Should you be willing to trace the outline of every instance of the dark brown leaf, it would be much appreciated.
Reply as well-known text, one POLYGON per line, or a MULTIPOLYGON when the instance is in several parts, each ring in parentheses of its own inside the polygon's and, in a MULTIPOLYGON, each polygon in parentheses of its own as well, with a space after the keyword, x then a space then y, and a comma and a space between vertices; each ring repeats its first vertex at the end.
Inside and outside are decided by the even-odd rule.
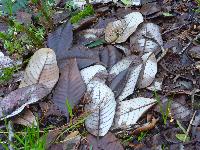
POLYGON ((86 89, 85 85, 82 79, 80 72, 78 68, 77 63, 75 58, 71 59, 68 59, 67 63, 64 65, 61 71, 61 75, 59 79, 58 83, 55 89, 53 96, 53 101, 59 108, 62 112, 64 112, 66 117, 70 116, 69 115, 66 104, 66 99, 69 102, 72 108, 76 105, 78 104, 86 89))
POLYGON ((118 140, 113 134, 109 132, 108 134, 107 134, 103 137, 98 140, 97 137, 94 136, 89 134, 87 137, 87 139, 89 147, 87 146, 85 147, 83 145, 81 146, 85 148, 81 148, 83 149, 81 150, 90 149, 91 149, 92 146, 92 150, 124 150, 123 146, 121 144, 118 140))
POLYGON ((49 93, 46 86, 38 84, 34 84, 36 85, 27 86, 27 87, 20 88, 12 92, 8 95, 2 100, 0 102, 0 119, 7 118, 14 116, 21 112, 25 107, 26 106, 35 102, 36 102, 44 97, 49 93))
POLYGON ((59 27, 53 32, 48 35, 47 44, 48 47, 54 50, 56 54, 57 60, 61 59, 63 55, 67 52, 67 50, 71 47, 73 39, 73 34, 72 29, 73 29, 72 25, 68 22, 64 24, 59 27))
POLYGON ((156 14, 157 13, 161 11, 161 9, 160 5, 159 5, 156 3, 150 3, 143 5, 140 11, 141 11, 142 14, 146 16, 150 16, 151 14, 151 16, 156 14))
POLYGON ((73 47, 71 50, 67 51, 67 52, 63 57, 63 59, 62 59, 58 62, 59 68, 63 68, 63 67, 66 63, 68 59, 72 58, 76 58, 79 69, 83 69, 84 68, 100 62, 99 58, 99 54, 98 51, 90 50, 82 46, 80 47, 73 47))
POLYGON ((108 70, 109 69, 120 60, 121 60, 122 56, 122 55, 117 49, 117 48, 111 45, 109 45, 101 52, 100 56, 101 62, 102 62, 107 65, 108 70))
POLYGON ((121 93, 126 85, 127 80, 128 76, 129 69, 127 69, 121 72, 109 83, 109 87, 111 88, 115 95, 115 98, 117 98, 121 93))

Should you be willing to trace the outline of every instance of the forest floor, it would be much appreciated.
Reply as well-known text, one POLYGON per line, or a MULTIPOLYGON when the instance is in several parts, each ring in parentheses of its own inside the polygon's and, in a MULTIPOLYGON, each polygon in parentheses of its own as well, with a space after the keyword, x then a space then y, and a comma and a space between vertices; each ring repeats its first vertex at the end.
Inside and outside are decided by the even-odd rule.
POLYGON ((49 150, 69 150, 73 149, 84 150, 121 150, 125 149, 148 150, 172 150, 176 149, 191 150, 200 150, 200 1, 174 0, 151 1, 153 0, 135 1, 123 0, 119 2, 106 1, 87 3, 82 1, 26 0, 1 0, 0 5, 0 99, 0 149, 49 150))

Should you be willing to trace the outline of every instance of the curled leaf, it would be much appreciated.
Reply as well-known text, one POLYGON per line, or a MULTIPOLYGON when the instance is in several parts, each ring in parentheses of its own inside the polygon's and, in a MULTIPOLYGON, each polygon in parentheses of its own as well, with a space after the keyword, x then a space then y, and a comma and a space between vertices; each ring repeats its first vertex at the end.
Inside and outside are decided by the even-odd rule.
POLYGON ((59 70, 57 65, 56 56, 53 50, 48 48, 42 48, 35 52, 33 56, 31 58, 28 65, 25 70, 24 77, 21 82, 19 88, 38 83, 45 85, 49 90, 50 92, 58 80, 59 76, 59 70))
POLYGON ((140 74, 142 68, 142 64, 136 66, 135 65, 130 67, 129 69, 130 69, 128 73, 128 78, 126 82, 126 84, 124 88, 121 93, 117 99, 117 101, 121 101, 123 100, 130 95, 133 94, 134 90, 140 74))
POLYGON ((46 96, 49 92, 46 86, 39 84, 34 84, 36 85, 25 86, 27 87, 20 88, 12 92, 0 101, 0 119, 8 118, 14 116, 18 114, 28 105, 36 102, 46 96))
POLYGON ((143 69, 140 74, 140 76, 138 82, 138 87, 140 88, 144 88, 148 86, 152 83, 155 78, 155 76, 157 72, 157 61, 155 56, 152 52, 148 52, 150 53, 147 53, 142 56, 143 64, 143 69))
POLYGON ((112 125, 115 113, 116 102, 115 101, 114 94, 109 87, 105 85, 102 81, 98 80, 92 80, 87 86, 87 91, 90 95, 91 99, 91 101, 89 104, 85 105, 85 110, 91 112, 92 112, 88 118, 86 119, 85 123, 87 131, 96 136, 103 136, 107 133, 111 126, 112 125))
POLYGON ((139 24, 143 22, 143 17, 141 13, 139 12, 132 12, 124 17, 124 19, 115 21, 113 22, 108 23, 108 24, 105 30, 105 40, 109 43, 121 43, 126 41, 129 37, 137 28, 139 24))

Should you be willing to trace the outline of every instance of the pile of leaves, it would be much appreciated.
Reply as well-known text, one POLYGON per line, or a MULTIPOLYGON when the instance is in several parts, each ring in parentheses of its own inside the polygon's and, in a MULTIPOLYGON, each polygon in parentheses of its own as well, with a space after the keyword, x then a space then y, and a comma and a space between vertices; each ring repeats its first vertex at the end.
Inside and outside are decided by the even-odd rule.
MULTIPOLYGON (((3 126, 8 121, 19 125, 14 129, 20 131, 20 126, 39 126, 43 129, 49 127, 47 134, 43 131, 42 137, 46 136, 46 149, 95 149, 165 149, 173 149, 177 148, 188 149, 199 149, 200 123, 200 117, 199 113, 200 107, 199 97, 200 87, 199 77, 200 65, 200 16, 197 2, 168 1, 158 2, 134 2, 122 1, 127 7, 118 2, 100 1, 93 2, 73 15, 65 15, 69 9, 67 4, 57 14, 56 10, 53 18, 55 22, 53 26, 47 30, 47 36, 44 42, 44 47, 37 50, 28 58, 24 58, 21 62, 12 56, 12 59, 6 55, 6 51, 0 55, 0 75, 5 77, 5 68, 14 67, 8 78, 8 82, 0 85, 0 117, 3 126)), ((12 146, 16 141, 2 135, 3 143, 12 146)), ((55 6, 63 7, 63 0, 55 6)), ((86 4, 74 1, 80 7, 86 4)), ((9 136, 13 134, 9 128, 9 136)))

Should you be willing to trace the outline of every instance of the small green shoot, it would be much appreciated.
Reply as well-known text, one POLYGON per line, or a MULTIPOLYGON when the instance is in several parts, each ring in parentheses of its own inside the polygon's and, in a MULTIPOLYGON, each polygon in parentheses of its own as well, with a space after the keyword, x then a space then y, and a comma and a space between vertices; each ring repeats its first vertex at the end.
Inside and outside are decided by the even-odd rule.
POLYGON ((94 14, 95 13, 94 9, 92 5, 87 5, 83 10, 76 14, 77 15, 72 16, 70 20, 72 24, 76 24, 77 23, 81 20, 87 17, 88 16, 90 16, 94 14))
POLYGON ((167 124, 167 120, 170 113, 171 104, 171 100, 170 98, 167 102, 167 106, 165 111, 162 105, 162 103, 160 99, 160 98, 155 90, 154 91, 154 95, 156 99, 160 109, 160 113, 162 114, 162 119, 165 126, 167 124))
POLYGON ((137 138, 138 143, 139 142, 142 142, 143 140, 146 136, 148 132, 147 131, 145 132, 141 132, 137 138))
POLYGON ((8 68, 3 68, 2 71, 2 73, 0 73, 0 84, 6 83, 7 82, 11 79, 13 74, 15 74, 13 73, 19 69, 16 67, 6 67, 8 68))
POLYGON ((179 127, 183 132, 182 134, 176 134, 176 138, 183 142, 187 142, 190 141, 190 137, 187 136, 187 132, 185 128, 184 128, 181 124, 177 119, 177 124, 179 127))
POLYGON ((67 98, 66 101, 66 106, 69 113, 70 118, 73 118, 73 111, 71 106, 67 98))

